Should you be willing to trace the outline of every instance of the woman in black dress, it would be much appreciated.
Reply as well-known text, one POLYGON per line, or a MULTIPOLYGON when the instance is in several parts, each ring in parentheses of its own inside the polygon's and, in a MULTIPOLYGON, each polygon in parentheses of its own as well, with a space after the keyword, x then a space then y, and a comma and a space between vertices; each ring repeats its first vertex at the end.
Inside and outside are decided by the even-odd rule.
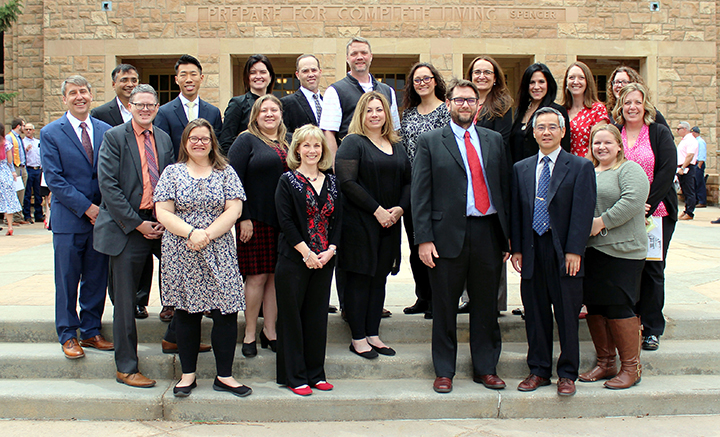
POLYGON ((393 130, 388 101, 379 92, 368 92, 360 98, 350 125, 349 131, 337 153, 335 167, 343 196, 343 222, 340 251, 338 255, 338 266, 346 271, 345 308, 352 334, 350 351, 366 358, 376 358, 379 354, 394 355, 395 351, 379 339, 379 328, 384 299, 387 274, 399 272, 401 233, 399 219, 409 207, 411 174, 410 164, 399 137, 393 130))
POLYGON ((257 354, 256 339, 257 318, 262 303, 264 322, 260 335, 261 347, 276 350, 276 329, 277 310, 274 278, 277 256, 279 226, 274 201, 275 188, 281 175, 288 170, 286 162, 287 150, 290 138, 282 121, 282 104, 275 96, 269 94, 258 98, 251 111, 248 131, 239 135, 231 147, 228 156, 229 161, 243 184, 248 198, 236 227, 237 248, 240 271, 245 280, 245 292, 246 300, 245 319, 246 323, 242 349, 243 356, 252 357, 257 354))
POLYGON ((278 316, 277 382, 288 387, 296 395, 310 395, 313 388, 326 391, 334 387, 326 381, 324 367, 327 333, 328 308, 331 283, 335 261, 334 255, 339 244, 340 210, 338 199, 339 188, 334 175, 325 173, 332 165, 332 155, 329 150, 323 133, 317 126, 305 125, 295 131, 289 151, 287 160, 290 170, 281 176, 275 195, 276 206, 281 232, 279 238, 279 255, 276 270, 276 281, 278 316))
POLYGON ((566 132, 561 142, 561 147, 569 153, 571 149, 570 136, 570 121, 566 109, 554 102, 556 97, 557 89, 557 83, 549 69, 544 63, 534 63, 526 69, 521 80, 517 101, 517 108, 510 138, 510 150, 513 164, 523 159, 538 153, 539 147, 533 135, 533 130, 530 123, 535 112, 539 109, 545 107, 551 107, 559 111, 565 119, 566 132))
POLYGON ((243 69, 243 81, 246 94, 239 96, 233 97, 229 102, 224 114, 223 127, 218 136, 221 150, 224 154, 228 153, 231 146, 239 134, 247 129, 250 121, 250 115, 253 105, 259 97, 272 93, 276 77, 272 64, 266 56, 261 54, 256 54, 249 57, 243 69))

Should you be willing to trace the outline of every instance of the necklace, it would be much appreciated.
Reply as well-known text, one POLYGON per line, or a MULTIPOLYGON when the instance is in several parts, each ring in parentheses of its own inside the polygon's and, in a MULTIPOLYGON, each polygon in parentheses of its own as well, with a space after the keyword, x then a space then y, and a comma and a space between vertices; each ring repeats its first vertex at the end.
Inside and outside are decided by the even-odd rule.
POLYGON ((301 171, 297 171, 297 173, 301 174, 302 176, 308 180, 308 181, 313 182, 317 181, 320 175, 320 173, 315 177, 314 178, 310 177, 309 176, 305 174, 300 172, 301 171))

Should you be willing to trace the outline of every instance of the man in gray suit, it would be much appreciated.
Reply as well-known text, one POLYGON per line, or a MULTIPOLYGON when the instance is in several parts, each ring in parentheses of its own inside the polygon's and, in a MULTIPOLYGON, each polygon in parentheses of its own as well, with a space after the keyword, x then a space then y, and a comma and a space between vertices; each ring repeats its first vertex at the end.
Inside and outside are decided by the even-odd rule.
POLYGON ((94 232, 94 246, 96 250, 110 256, 110 266, 113 271, 113 286, 115 291, 113 332, 115 345, 115 358, 117 369, 116 381, 135 387, 152 387, 156 382, 139 373, 137 351, 137 332, 134 315, 135 311, 135 294, 148 255, 152 254, 160 258, 160 240, 165 228, 154 219, 153 191, 163 169, 174 160, 171 138, 162 130, 153 128, 153 122, 158 110, 158 99, 155 90, 149 85, 142 84, 134 89, 129 100, 129 108, 133 116, 131 121, 110 130, 106 133, 101 147, 98 168, 98 179, 103 199, 94 232))
POLYGON ((448 126, 422 134, 418 139, 413 171, 411 195, 413 220, 415 227, 415 243, 419 245, 420 260, 429 267, 433 312, 432 353, 436 376, 433 388, 438 393, 450 393, 456 368, 457 347, 456 324, 458 300, 466 283, 469 297, 470 345, 475 382, 491 389, 503 389, 506 383, 495 373, 501 349, 500 331, 497 319, 497 292, 504 260, 508 258, 510 178, 506 152, 501 135, 494 131, 473 125, 472 121, 479 105, 479 91, 473 82, 453 79, 448 85, 446 104, 451 116, 451 122, 448 126))

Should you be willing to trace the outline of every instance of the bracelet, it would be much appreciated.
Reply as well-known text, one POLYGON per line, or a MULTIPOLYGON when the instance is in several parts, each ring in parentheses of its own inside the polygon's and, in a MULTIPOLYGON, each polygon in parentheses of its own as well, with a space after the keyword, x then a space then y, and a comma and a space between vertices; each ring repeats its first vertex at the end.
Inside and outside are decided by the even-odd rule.
POLYGON ((333 254, 334 256, 337 255, 337 250, 335 249, 333 249, 333 254))
POLYGON ((302 260, 303 263, 305 263, 309 260, 311 251, 309 251, 307 257, 304 257, 302 260))
POLYGON ((191 236, 195 229, 193 226, 192 228, 188 234, 186 238, 189 240, 191 236))

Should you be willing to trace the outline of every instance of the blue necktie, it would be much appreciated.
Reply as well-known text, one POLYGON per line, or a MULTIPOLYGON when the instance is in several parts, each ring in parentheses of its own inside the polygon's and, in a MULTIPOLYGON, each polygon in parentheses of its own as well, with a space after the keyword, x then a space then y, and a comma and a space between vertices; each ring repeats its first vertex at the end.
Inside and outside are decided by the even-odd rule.
POLYGON ((543 168, 540 175, 534 206, 533 221, 532 227, 537 233, 539 235, 543 235, 549 228, 549 215, 547 203, 547 198, 550 179, 550 171, 549 166, 550 158, 546 155, 543 159, 543 168))

